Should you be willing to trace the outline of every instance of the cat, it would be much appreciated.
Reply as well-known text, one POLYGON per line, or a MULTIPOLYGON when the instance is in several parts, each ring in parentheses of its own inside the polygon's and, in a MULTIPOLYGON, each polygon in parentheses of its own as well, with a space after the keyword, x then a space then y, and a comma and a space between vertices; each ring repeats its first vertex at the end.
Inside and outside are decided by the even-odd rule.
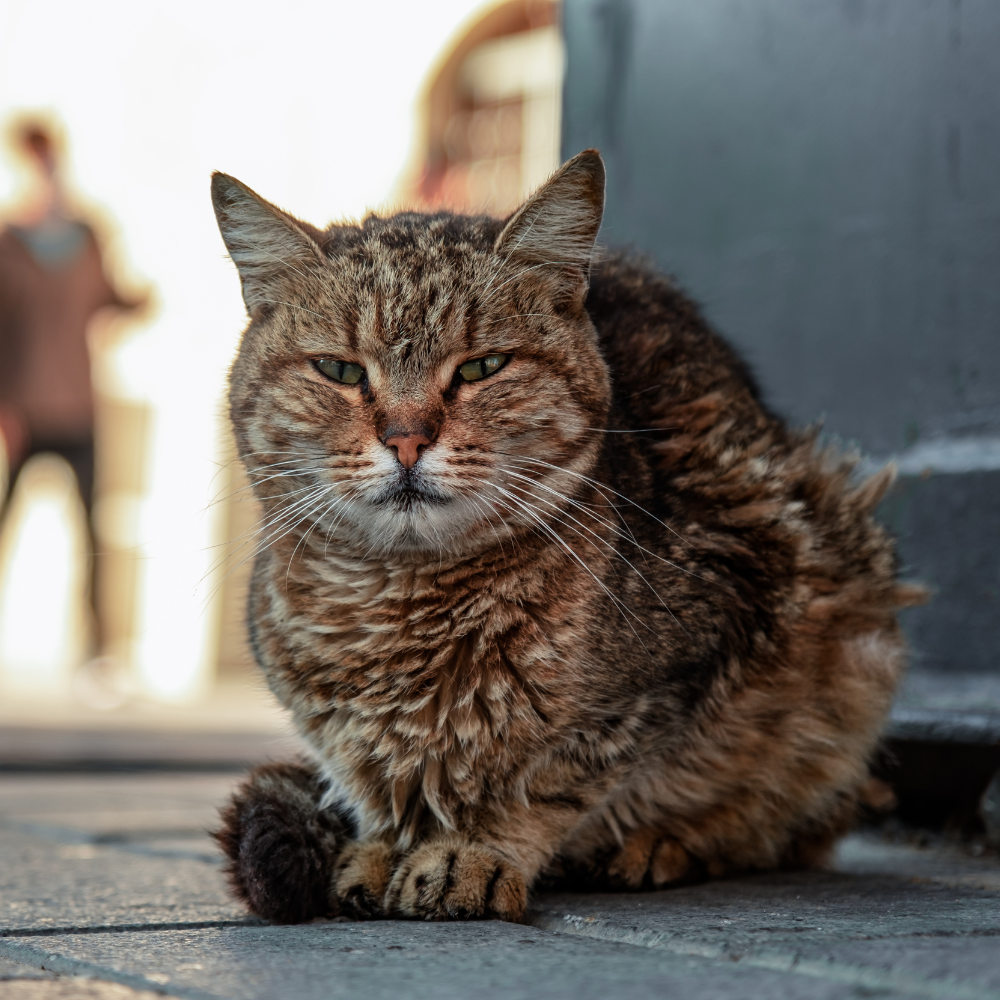
POLYGON ((231 176, 215 173, 211 188, 220 231, 238 271, 250 320, 229 379, 231 416, 239 451, 265 518, 247 608, 251 645, 269 684, 310 749, 310 760, 261 766, 235 791, 217 835, 234 891, 256 915, 282 923, 334 916, 523 919, 532 887, 555 884, 624 889, 658 888, 734 872, 818 863, 853 822, 906 651, 894 611, 922 599, 920 588, 899 584, 893 541, 871 514, 894 477, 891 467, 860 484, 852 474, 857 459, 817 445, 817 430, 791 431, 767 409, 746 366, 671 281, 638 256, 594 252, 604 204, 604 164, 596 150, 569 159, 510 219, 406 211, 318 230, 271 205, 231 176))

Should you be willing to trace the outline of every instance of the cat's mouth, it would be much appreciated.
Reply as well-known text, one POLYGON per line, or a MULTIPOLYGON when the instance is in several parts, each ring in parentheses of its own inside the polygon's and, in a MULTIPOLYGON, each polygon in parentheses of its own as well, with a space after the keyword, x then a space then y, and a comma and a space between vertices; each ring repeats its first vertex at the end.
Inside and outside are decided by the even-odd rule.
POLYGON ((400 511, 405 511, 424 504, 430 504, 443 505, 449 503, 451 498, 441 493, 416 484, 411 481, 391 485, 382 490, 372 498, 371 502, 378 506, 391 506, 400 511))

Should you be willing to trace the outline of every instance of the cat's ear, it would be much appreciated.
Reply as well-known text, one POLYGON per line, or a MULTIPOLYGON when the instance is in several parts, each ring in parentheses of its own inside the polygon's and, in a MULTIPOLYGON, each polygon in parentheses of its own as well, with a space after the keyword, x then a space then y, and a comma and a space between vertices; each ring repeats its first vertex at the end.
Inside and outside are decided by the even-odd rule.
POLYGON ((279 290, 297 277, 303 277, 304 265, 325 259, 316 237, 319 232, 295 219, 262 198, 249 188, 231 176, 216 171, 212 177, 211 189, 214 209, 223 240, 240 276, 244 301, 251 316, 274 300, 279 290))
POLYGON ((596 149, 587 149, 569 160, 511 217, 497 239, 493 249, 506 260, 514 260, 529 265, 550 265, 562 271, 569 270, 586 282, 604 207, 605 170, 602 158, 596 149))

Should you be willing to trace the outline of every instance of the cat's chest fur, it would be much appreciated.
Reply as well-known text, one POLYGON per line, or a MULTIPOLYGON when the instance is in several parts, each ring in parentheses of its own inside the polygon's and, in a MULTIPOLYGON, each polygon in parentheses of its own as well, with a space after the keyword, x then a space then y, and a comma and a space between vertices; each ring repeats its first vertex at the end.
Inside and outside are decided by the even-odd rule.
POLYGON ((341 558, 307 548, 297 556, 272 549, 257 564, 251 602, 255 645, 270 682, 333 779, 355 801, 362 801, 374 825, 400 821, 416 792, 440 815, 477 801, 529 769, 532 758, 578 718, 582 702, 573 678, 588 654, 583 646, 589 589, 585 579, 567 580, 566 567, 525 553, 495 565, 462 564, 451 567, 394 566, 341 558))

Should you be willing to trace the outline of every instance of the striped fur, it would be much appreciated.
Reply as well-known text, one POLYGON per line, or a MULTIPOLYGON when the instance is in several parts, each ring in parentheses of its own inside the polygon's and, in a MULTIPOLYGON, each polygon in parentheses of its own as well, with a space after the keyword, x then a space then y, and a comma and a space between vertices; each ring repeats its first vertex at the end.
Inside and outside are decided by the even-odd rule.
POLYGON ((252 850, 234 819, 264 795, 269 817, 284 776, 257 775, 242 789, 221 833, 236 891, 250 904, 264 898, 281 919, 317 911, 301 872, 323 872, 326 912, 373 916, 521 918, 531 886, 548 878, 622 887, 661 886, 741 870, 816 862, 851 822, 904 656, 894 611, 922 595, 897 583, 893 545, 871 515, 892 473, 857 486, 851 458, 817 447, 814 433, 790 431, 764 407, 746 368, 670 281, 628 255, 591 262, 603 205, 603 164, 590 150, 571 160, 511 220, 405 213, 319 230, 298 222, 224 174, 212 180, 221 231, 239 270, 251 319, 231 376, 231 414, 240 450, 264 514, 249 604, 251 642, 269 683, 313 751, 314 785, 297 779, 281 829, 309 826, 308 851, 329 856, 288 872, 252 850), (495 352, 511 359, 491 377, 466 384, 455 374, 463 362, 495 352), (318 357, 350 361, 366 369, 357 386, 332 382, 315 368, 318 357), (400 433, 429 442, 410 471, 384 442, 400 433), (322 825, 302 804, 302 788, 315 788, 314 811, 335 818, 322 825))

